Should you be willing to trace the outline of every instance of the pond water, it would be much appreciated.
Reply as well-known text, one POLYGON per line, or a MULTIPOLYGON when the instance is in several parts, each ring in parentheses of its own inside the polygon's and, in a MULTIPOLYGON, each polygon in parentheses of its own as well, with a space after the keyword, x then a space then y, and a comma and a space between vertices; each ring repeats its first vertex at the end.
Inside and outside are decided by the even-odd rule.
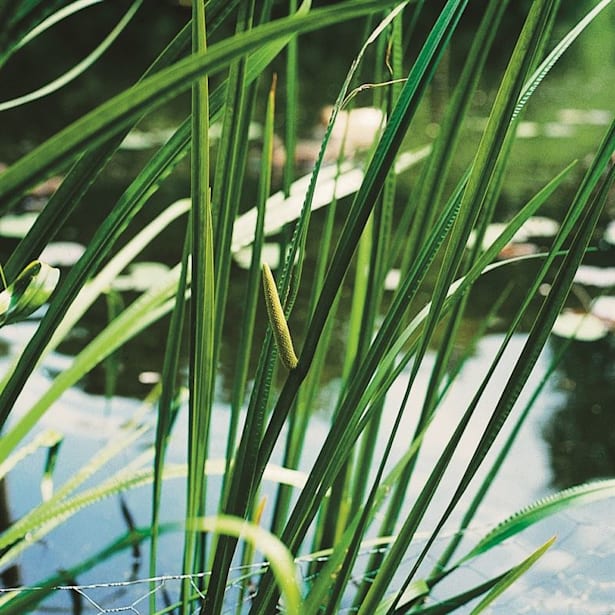
MULTIPOLYGON (((462 544, 470 546, 494 524, 539 497, 590 479, 615 475, 615 429, 612 412, 615 407, 615 340, 612 332, 596 342, 575 342, 536 402, 497 480, 462 544)), ((528 108, 499 213, 503 220, 570 160, 589 156, 613 114, 613 70, 615 63, 615 42, 609 32, 615 21, 613 9, 576 46, 541 87, 528 108)), ((482 581, 494 568, 516 563, 555 533, 559 537, 554 548, 493 608, 496 613, 610 613, 615 600, 613 502, 608 500, 558 515, 506 543, 485 560, 469 566, 439 590, 442 598, 456 586, 482 581)), ((151 387, 148 378, 160 371, 166 323, 161 322, 122 350, 117 394, 110 403, 104 396, 105 370, 96 369, 57 402, 32 435, 50 429, 64 434, 53 477, 54 483, 60 486, 111 440, 121 437, 124 422, 142 409, 142 400, 151 387)), ((117 497, 79 511, 73 522, 63 525, 22 553, 18 567, 4 579, 6 585, 32 585, 97 553, 129 528, 129 522, 146 527, 150 519, 149 485, 125 495, 125 513, 117 497)), ((9 162, 96 101, 138 76, 139 56, 134 67, 118 69, 123 48, 101 62, 99 78, 89 77, 28 108, 0 115, 0 158, 9 162)), ((76 576, 79 585, 104 584, 81 590, 81 606, 86 614, 117 608, 146 613, 146 602, 136 605, 151 590, 147 582, 147 544, 138 552, 127 550, 76 576), (110 587, 106 584, 125 581, 136 583, 110 587)), ((423 448, 410 501, 427 474, 462 408, 474 391, 476 374, 483 374, 503 337, 496 326, 480 343, 445 402, 423 448)), ((96 186, 86 207, 57 238, 85 244, 128 178, 152 152, 126 149, 112 165, 105 183, 96 186)), ((105 321, 105 307, 101 302, 35 374, 14 413, 14 419, 29 406, 105 321)), ((40 502, 40 485, 46 454, 40 449, 13 470, 4 488, 8 516, 15 520, 40 502)), ((228 330, 222 348, 211 458, 223 457, 228 412, 229 380, 237 341, 228 330)), ((458 453, 458 468, 468 458, 480 429, 525 338, 516 335, 458 453)), ((327 390, 336 391, 335 365, 327 373, 321 401, 312 418, 302 469, 309 469, 328 428, 327 390)), ((4 372, 37 325, 37 317, 0 330, 0 374, 4 372)), ((478 286, 461 337, 469 340, 486 307, 507 281, 494 276, 478 286)), ((167 576, 166 589, 173 594, 176 573, 181 569, 181 532, 169 532, 161 541, 160 573, 167 576)), ((187 168, 182 166, 173 181, 165 183, 141 217, 141 223, 188 192, 187 168)), ((173 263, 178 259, 183 229, 176 223, 163 238, 140 255, 140 260, 173 263)), ((166 483, 163 503, 164 519, 172 523, 183 517, 184 481, 180 475, 166 483)), ((459 165, 467 163, 487 109, 491 94, 488 82, 477 100, 459 165)), ((157 115, 156 125, 143 127, 152 139, 177 124, 188 108, 184 99, 157 115)), ((315 91, 308 84, 307 106, 300 114, 307 129, 318 121, 318 109, 335 95, 335 88, 315 91)), ((517 415, 546 370, 561 340, 553 338, 541 357, 513 415, 517 415)), ((185 463, 186 412, 180 411, 168 455, 169 463, 185 463)), ((108 477, 132 461, 154 437, 151 430, 136 447, 132 445, 103 468, 108 477)), ((75 592, 60 590, 36 612, 75 612, 75 592)), ((165 37, 185 20, 185 13, 168 8, 149 31, 165 37)), ((605 243, 587 262, 604 267, 615 266, 614 248, 605 243)), ((386 400, 392 418, 409 374, 402 374, 386 400)), ((414 137, 417 146, 426 144, 433 126, 426 114, 414 137)), ((0 261, 4 262, 17 240, 3 236, 0 245, 0 261)), ((527 270, 515 268, 516 293, 523 293, 527 270)), ((240 293, 245 273, 237 266, 231 293, 240 293)), ((453 468, 440 488, 446 491, 458 477, 453 468)), ((455 525, 453 519, 438 542, 443 548, 455 525)), ((427 385, 427 371, 420 374, 416 395, 427 385)), ((605 290, 583 287, 590 294, 613 292, 613 284, 605 290)), ((36 208, 43 202, 34 197, 21 208, 36 208)), ((454 80, 455 59, 449 60, 448 79, 454 80)), ((546 214, 559 219, 558 205, 551 205, 546 214)), ((220 478, 215 471, 209 485, 216 492, 220 478)), ((16 72, 8 72, 11 85, 18 82, 16 72)), ((95 485, 102 479, 96 474, 86 485, 95 485)), ((249 189, 242 207, 251 207, 249 189)), ((152 412, 141 419, 153 426, 152 412)), ((131 34, 144 41, 136 25, 131 34)), ((404 442, 397 443, 396 454, 403 452, 404 442)), ((601 233, 608 223, 608 215, 601 223, 601 233)), ((14 89, 29 86, 27 79, 14 89)), ((435 355, 429 354, 426 369, 435 355)))
MULTIPOLYGON (((612 430, 608 406, 578 404, 578 397, 596 396, 596 391, 605 386, 604 397, 612 399, 612 372, 591 383, 592 394, 587 392, 587 383, 577 371, 571 373, 563 366, 537 399, 500 473, 463 540, 460 552, 469 548, 493 526, 523 506, 554 491, 554 483, 571 478, 570 484, 612 472, 612 430), (567 437, 550 441, 550 435, 564 430, 567 437)), ((526 612, 607 614, 615 589, 612 572, 615 537, 611 524, 612 501, 583 506, 543 521, 466 567, 440 588, 435 597, 444 597, 456 588, 481 582, 494 569, 514 564, 553 535, 558 537, 556 544, 527 575, 496 604, 495 613, 526 612)), ((104 397, 73 389, 47 413, 36 432, 52 429, 65 434, 53 479, 60 486, 91 459, 92 453, 123 433, 122 425, 141 408, 138 400, 116 397, 110 410, 104 397)), ((62 525, 23 553, 14 574, 21 584, 32 585, 104 549, 128 529, 119 499, 113 498, 80 511, 71 522, 62 525)), ((88 596, 107 609, 124 607, 147 594, 147 563, 148 551, 146 542, 137 553, 130 550, 101 562, 66 585, 78 582, 88 596), (111 587, 108 583, 136 581, 111 587)), ((474 391, 476 373, 485 372, 503 337, 494 333, 484 338, 444 403, 423 447, 407 506, 433 466, 444 443, 474 391)), ((524 342, 524 335, 517 335, 472 422, 440 489, 444 493, 454 487, 506 378, 524 342)), ((7 487, 7 501, 12 517, 17 518, 40 501, 40 483, 46 455, 40 449, 12 472, 7 487)), ((181 533, 175 531, 162 538, 159 570, 170 593, 181 565, 181 533)), ((126 493, 124 502, 136 527, 147 527, 150 515, 150 485, 126 493)), ((183 476, 166 483, 163 501, 163 520, 173 523, 181 519, 184 496, 183 476)), ((212 459, 222 459, 228 412, 226 405, 219 403, 213 416, 212 459)), ((328 427, 327 415, 317 414, 312 421, 303 468, 309 468, 328 427)), ((181 411, 169 451, 169 463, 185 463, 186 412, 181 411)), ((132 446, 84 484, 92 486, 134 460, 135 452, 132 446)), ((550 363, 552 351, 549 347, 543 354, 513 416, 517 416, 550 363)), ((56 370, 61 370, 68 357, 52 355, 35 379, 36 390, 46 388, 56 370)), ((74 596, 59 589, 39 612, 71 612, 74 596)), ((400 570, 400 575, 411 562, 441 510, 437 503, 427 516, 413 548, 400 570)), ((383 423, 392 420, 409 374, 403 373, 391 390, 383 423)), ((9 339, 10 350, 31 332, 32 322, 13 326, 14 339, 9 339)), ((455 515, 436 543, 436 552, 445 546, 460 516, 455 515)), ((611 366, 615 348, 610 340, 595 349, 611 366)), ((426 370, 420 374, 416 391, 418 397, 427 385, 429 374, 426 370)), ((396 442, 393 458, 405 452, 405 441, 396 442)), ((215 471, 209 486, 215 493, 219 487, 219 476, 215 471)), ((154 440, 152 431, 141 442, 140 447, 154 440)), ((409 433, 413 424, 403 425, 399 433, 409 433)), ((281 460, 281 450, 274 457, 274 462, 281 460)), ((427 559, 426 572, 435 560, 427 559)), ((426 362, 426 369, 433 360, 433 353, 426 362)), ((275 493, 270 482, 269 498, 275 493)), ((28 398, 21 403, 28 408, 28 398)))

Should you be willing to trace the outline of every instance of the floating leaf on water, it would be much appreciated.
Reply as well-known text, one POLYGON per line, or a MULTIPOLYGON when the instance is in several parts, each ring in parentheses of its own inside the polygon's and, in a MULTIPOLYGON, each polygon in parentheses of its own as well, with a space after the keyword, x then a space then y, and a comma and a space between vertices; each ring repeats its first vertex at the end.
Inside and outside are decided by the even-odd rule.
MULTIPOLYGON (((483 237, 482 246, 483 250, 487 249, 500 235, 505 229, 507 225, 504 223, 491 223, 486 229, 483 237)), ((475 246, 477 234, 473 229, 468 238, 467 245, 466 243, 467 248, 471 249, 475 246)), ((523 238, 525 238, 524 234, 523 238)))
POLYGON ((149 149, 153 147, 157 147, 165 143, 175 131, 172 129, 157 129, 150 131, 145 131, 135 130, 126 135, 120 146, 120 149, 136 151, 149 149))
POLYGON ((533 138, 539 136, 540 132, 540 125, 536 122, 527 121, 523 121, 518 124, 516 132, 516 136, 519 138, 533 138))
POLYGON ((129 290, 136 291, 145 291, 156 285, 169 271, 169 267, 163 263, 155 262, 140 262, 129 265, 128 273, 117 277, 112 284, 112 288, 116 290, 125 291, 129 290))
POLYGON ((500 259, 506 259, 517 258, 534 254, 540 252, 539 247, 535 244, 527 242, 512 242, 507 245, 499 252, 498 257, 500 259))
POLYGON ((560 109, 558 113, 558 118, 560 122, 567 124, 594 125, 608 125, 612 120, 612 111, 601 109, 560 109))
POLYGON ((615 296, 601 296, 593 300, 591 304, 590 311, 593 315, 599 318, 608 326, 615 329, 615 296))
POLYGON ((44 199, 48 198, 58 189, 64 178, 61 176, 52 176, 37 186, 28 193, 30 197, 31 196, 37 199, 44 199))
MULTIPOLYGON (((278 243, 266 243, 262 246, 260 266, 264 263, 268 264, 271 269, 278 269, 280 262, 280 247, 278 243)), ((233 256, 235 261, 240 268, 245 269, 249 269, 252 257, 252 246, 245 246, 236 252, 233 256)))
POLYGON ((544 124, 543 132, 545 137, 550 138, 567 138, 573 136, 575 133, 575 129, 570 125, 557 122, 548 122, 544 124))
POLYGON ((31 228, 39 215, 35 212, 28 212, 20 214, 9 214, 0 218, 0 235, 5 237, 18 238, 23 238, 31 228))
POLYGON ((600 267, 585 265, 580 265, 575 275, 574 281, 580 284, 602 288, 606 288, 615 287, 615 267, 600 267))
MULTIPOLYGON (((312 205, 312 211, 328 205, 335 198, 340 199, 356 192, 359 188, 364 178, 363 171, 349 163, 343 163, 339 169, 334 165, 321 169, 318 177, 312 205)), ((267 201, 265 219, 265 235, 270 235, 280 231, 289 222, 293 222, 300 214, 311 179, 311 173, 298 179, 291 185, 290 196, 286 198, 282 191, 272 194, 267 201)), ((237 218, 234 226, 231 250, 235 254, 240 248, 252 243, 254 239, 254 230, 256 225, 257 209, 254 207, 237 218)), ((395 172, 399 174, 424 159, 431 152, 431 145, 419 149, 402 153, 395 164, 395 172)))
MULTIPOLYGON (((513 237, 512 243, 526 243, 530 238, 539 237, 552 237, 556 235, 559 229, 559 224, 554 220, 540 216, 534 216, 529 218, 521 227, 513 237)), ((499 236, 507 227, 507 223, 491 223, 487 228, 483 240, 483 249, 487 249, 499 236)), ((476 232, 473 230, 468 238, 467 247, 471 249, 474 245, 476 241, 476 232)))
POLYGON ((70 266, 79 260, 85 251, 85 246, 75 242, 53 242, 44 247, 39 259, 51 265, 60 266, 70 266))
MULTIPOLYGON (((358 152, 369 149, 380 132, 384 124, 384 114, 381 109, 372 107, 358 107, 353 109, 339 111, 330 135, 329 150, 329 158, 334 161, 342 154, 350 158, 358 152)), ((327 125, 333 109, 333 106, 325 106, 321 112, 321 122, 323 126, 327 125)))
POLYGON ((138 381, 142 384, 150 385, 155 384, 161 381, 161 376, 160 372, 154 371, 144 371, 139 373, 138 377, 138 381))
MULTIPOLYGON (((263 127, 261 123, 251 121, 249 125, 248 138, 249 141, 260 140, 263 136, 263 127)), ((209 137, 212 141, 221 138, 222 132, 222 122, 216 122, 211 124, 209 130, 209 137)))
POLYGON ((521 230, 525 233, 526 237, 554 237, 559 230, 559 223, 556 221, 550 218, 542 216, 532 216, 522 225, 521 230))
POLYGON ((0 295, 0 326, 6 325, 24 320, 46 302, 57 285, 60 273, 58 269, 40 261, 32 261, 19 275, 0 295))
POLYGON ((391 269, 387 274, 385 278, 384 285, 384 289, 390 291, 395 291, 398 287, 400 282, 401 276, 401 271, 398 269, 391 269))
POLYGON ((604 337, 608 334, 609 329, 603 321, 594 314, 567 310, 558 316, 553 326, 552 333, 560 337, 582 341, 595 341, 604 337))

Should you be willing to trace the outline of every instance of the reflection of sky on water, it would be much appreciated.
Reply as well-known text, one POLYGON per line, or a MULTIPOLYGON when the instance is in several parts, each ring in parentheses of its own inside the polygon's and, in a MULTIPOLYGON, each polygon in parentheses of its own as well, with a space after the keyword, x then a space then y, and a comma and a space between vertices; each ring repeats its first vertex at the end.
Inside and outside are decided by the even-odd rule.
MULTIPOLYGON (((613 498, 579 507, 552 517, 507 540, 504 544, 464 567, 442 583, 433 595, 444 598, 472 585, 483 582, 496 571, 502 571, 519 563, 553 535, 557 536, 556 542, 531 570, 495 604, 494 613, 606 613, 605 605, 610 605, 615 588, 612 577, 615 530, 611 524, 613 498)), ((458 556, 465 554, 492 526, 528 504, 555 491, 553 484, 563 484, 542 434, 554 424, 565 423, 556 408, 568 409, 566 392, 559 389, 556 381, 552 381, 541 394, 529 415, 495 482, 490 489, 457 552, 458 556)), ((414 495, 436 462, 438 453, 444 446, 476 389, 478 377, 484 374, 503 337, 499 335, 489 335, 479 343, 477 351, 449 393, 427 435, 417 466, 414 495)), ((469 427, 439 488, 442 496, 428 512, 420 529, 415 554, 420 552, 422 534, 424 541, 442 511, 442 502, 456 485, 504 385, 524 342, 524 336, 515 336, 469 427)), ((542 354, 537 366, 486 461, 492 460, 548 366, 552 353, 547 350, 542 354)), ((425 574, 429 571, 455 530, 456 522, 448 522, 423 567, 425 574)), ((387 401, 389 421, 396 410, 395 403, 403 395, 404 383, 400 377, 387 401)), ((612 422, 610 428, 601 430, 602 446, 613 441, 612 422)), ((409 419, 400 430, 401 434, 412 434, 413 420, 409 419)), ((463 502, 470 502, 466 496, 451 519, 459 519, 465 510, 463 502)), ((611 464, 597 476, 615 476, 615 464, 611 464)), ((584 481, 592 478, 591 467, 580 471, 584 481)), ((416 393, 420 400, 426 381, 419 381, 416 393)), ((397 454, 404 451, 403 437, 398 439, 397 454)), ((403 567, 407 573, 413 562, 409 557, 403 567)), ((470 498, 478 484, 475 480, 468 491, 470 498)), ((411 492, 407 506, 411 506, 414 500, 411 492)), ((602 387, 594 396, 605 392, 602 387)))
MULTIPOLYGON (((615 532, 607 526, 612 500, 581 507, 538 524, 452 575, 434 594, 441 599, 459 589, 484 580, 488 574, 519 562, 555 533, 559 540, 531 571, 497 602, 494 613, 529 612, 560 613, 563 604, 569 613, 601 613, 613 587, 609 572, 613 564, 610 554, 615 547, 615 532)), ((554 426, 575 433, 574 425, 564 427, 578 409, 569 405, 569 391, 561 390, 555 380, 541 395, 521 431, 500 474, 486 498, 457 553, 462 556, 490 527, 530 502, 553 491, 552 483, 565 484, 565 477, 552 474, 558 468, 542 436, 554 426)), ((138 402, 121 397, 114 400, 109 413, 104 398, 72 389, 58 402, 41 423, 40 429, 51 428, 66 432, 55 474, 56 488, 69 478, 110 437, 118 437, 120 425, 139 408, 138 402)), ((67 568, 106 545, 126 530, 117 498, 111 498, 82 511, 20 557, 21 582, 33 583, 61 568, 67 568)), ((441 449, 477 386, 476 375, 484 373, 503 336, 486 336, 447 397, 427 435, 406 506, 410 507, 418 488, 434 464, 441 449)), ((524 336, 516 336, 480 405, 446 475, 418 533, 416 543, 399 571, 404 575, 440 513, 443 500, 455 486, 523 344, 524 336)), ((40 502, 38 487, 44 462, 42 450, 23 462, 8 478, 9 506, 15 518, 40 502)), ((79 584, 128 580, 133 560, 128 552, 106 561, 78 578, 79 584)), ((164 521, 177 521, 183 516, 184 482, 181 478, 168 481, 163 495, 164 521)), ((176 574, 180 568, 181 533, 170 533, 161 539, 161 574, 176 574)), ((137 527, 149 524, 149 485, 128 493, 125 498, 137 527)), ((307 440, 304 469, 308 471, 324 439, 328 420, 321 412, 313 418, 313 426, 307 440)), ((221 458, 224 452, 228 414, 226 407, 219 405, 212 422, 212 458, 221 458)), ((152 440, 151 432, 139 446, 128 449, 86 483, 91 486, 123 467, 152 440)), ((186 412, 181 412, 167 456, 172 463, 185 461, 186 412)), ((404 389, 407 372, 403 373, 388 396, 383 425, 390 424, 404 389)), ((514 420, 545 370, 551 353, 545 351, 536 370, 509 420, 514 420)), ((404 452, 413 427, 412 398, 393 453, 398 456, 404 452)), ((422 569, 428 572, 456 526, 449 521, 422 569)), ((49 383, 45 373, 38 374, 21 406, 27 408, 49 383)), ((33 330, 31 322, 15 326, 6 340, 11 345, 33 330)), ((53 354, 47 362, 47 375, 62 369, 67 357, 53 354)), ((135 571, 136 579, 147 577, 148 544, 142 547, 141 565, 135 571)), ((581 394, 589 369, 576 370, 576 392, 581 394)), ((69 604, 66 592, 58 592, 51 603, 58 606, 69 604)), ((219 475, 209 479, 210 493, 217 494, 220 486, 219 475)), ((426 386, 426 377, 418 377, 415 404, 426 386)), ((106 598, 121 605, 131 593, 106 598)), ((591 466, 581 473, 584 479, 590 478, 591 466)), ((464 509, 462 505, 452 518, 458 520, 464 509)), ((595 381, 590 376, 588 385, 596 391, 595 381)), ((271 484, 267 488, 272 503, 274 494, 271 484)), ((509 422, 502 431, 508 433, 513 424, 509 422)), ((281 459, 281 451, 276 452, 274 461, 281 459)), ((596 433, 609 437, 603 428, 596 433)), ((213 494, 210 512, 215 510, 213 494)), ((131 592, 143 590, 138 584, 131 592)), ((428 356, 426 367, 434 360, 428 356)))

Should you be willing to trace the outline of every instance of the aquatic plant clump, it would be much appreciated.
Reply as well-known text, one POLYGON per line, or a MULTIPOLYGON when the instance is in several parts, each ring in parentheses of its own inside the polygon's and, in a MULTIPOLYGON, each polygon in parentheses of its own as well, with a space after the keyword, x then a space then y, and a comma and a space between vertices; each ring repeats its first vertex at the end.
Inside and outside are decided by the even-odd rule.
POLYGON ((611 248, 608 204, 615 176, 613 111, 581 116, 568 107, 556 126, 524 117, 573 43, 613 17, 611 0, 584 3, 573 19, 556 0, 488 1, 478 15, 469 1, 341 0, 327 3, 218 0, 165 3, 34 0, 0 7, 0 70, 6 71, 72 28, 107 28, 96 48, 62 66, 62 75, 0 101, 0 113, 33 120, 39 104, 65 110, 41 115, 45 136, 29 141, 0 172, 0 233, 4 238, 0 322, 11 350, 0 375, 0 477, 7 489, 32 479, 31 459, 43 460, 26 508, 3 522, 0 537, 0 571, 9 590, 0 590, 0 615, 34 612, 72 595, 75 613, 85 600, 101 612, 117 608, 153 615, 168 613, 418 613, 481 612, 513 593, 558 545, 558 516, 578 506, 612 501, 615 483, 607 476, 494 510, 507 460, 543 392, 578 344, 612 342, 610 268, 586 260, 611 248), (584 159, 558 146, 561 163, 540 155, 530 173, 523 173, 525 144, 560 135, 573 122, 584 159), (96 88, 108 54, 124 41, 135 52, 121 61, 148 68, 110 93, 96 88), (86 544, 19 577, 42 543, 79 534, 79 517, 90 519, 86 544), (89 110, 70 115, 67 104, 81 79, 93 81, 89 110), (135 598, 95 597, 100 588, 130 590, 140 584, 135 598), (109 501, 119 503, 119 523, 101 512, 109 501), (317 60, 333 38, 340 57, 317 60), (118 572, 117 561, 134 565, 129 582, 118 572), (76 468, 69 465, 70 450, 82 455, 76 468), (147 30, 147 51, 137 43, 147 30))

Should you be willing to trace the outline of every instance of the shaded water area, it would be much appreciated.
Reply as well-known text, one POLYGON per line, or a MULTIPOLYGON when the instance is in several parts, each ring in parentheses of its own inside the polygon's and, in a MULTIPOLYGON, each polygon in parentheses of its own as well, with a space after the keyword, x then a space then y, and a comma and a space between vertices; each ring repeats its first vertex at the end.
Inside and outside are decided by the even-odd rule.
MULTIPOLYGON (((486 529, 537 498, 590 479, 615 476, 615 339, 612 331, 596 341, 574 341, 535 402, 497 481, 493 485, 464 541, 471 546, 486 529)), ((573 47, 541 86, 527 108, 496 217, 503 221, 572 159, 579 158, 575 186, 615 110, 613 104, 615 56, 615 10, 609 10, 573 47)), ((489 554, 488 558, 462 570, 464 587, 485 580, 495 567, 513 565, 553 534, 559 536, 555 547, 493 607, 496 613, 610 613, 615 600, 613 503, 608 501, 576 509, 539 524, 489 554)), ((113 362, 97 367, 48 411, 35 434, 50 428, 64 434, 53 474, 53 482, 60 485, 86 463, 94 451, 123 432, 123 424, 140 410, 160 371, 168 323, 163 319, 120 350, 113 362), (112 399, 104 395, 108 386, 114 388, 112 399)), ((109 53, 89 73, 55 94, 17 110, 0 113, 0 159, 10 163, 71 120, 134 81, 166 42, 188 18, 185 10, 162 4, 159 11, 142 11, 109 53)), ((133 525, 146 527, 150 519, 150 485, 87 508, 22 554, 18 567, 4 574, 5 586, 34 584, 93 556, 133 525)), ((65 579, 62 585, 104 584, 80 590, 59 590, 36 612, 99 613, 106 609, 126 607, 129 612, 147 613, 147 560, 147 542, 104 559, 90 570, 65 579)), ((147 161, 154 148, 189 112, 187 97, 163 108, 135 132, 70 223, 55 239, 85 245, 135 172, 147 161)), ((86 23, 72 21, 30 53, 26 48, 0 75, 5 98, 20 94, 64 69, 47 61, 52 47, 58 58, 80 58, 99 32, 106 32, 117 17, 108 6, 86 23)), ((304 78, 298 118, 308 145, 319 122, 320 109, 333 101, 343 75, 359 45, 350 29, 347 57, 330 58, 330 33, 313 34, 301 39, 304 78)), ((507 328, 504 321, 496 321, 478 344, 443 405, 423 447, 412 499, 474 390, 476 375, 486 372, 507 328)), ((34 375, 14 414, 24 411, 107 321, 107 305, 101 300, 34 375)), ((459 343, 460 354, 484 318, 488 305, 513 282, 512 296, 522 296, 534 264, 524 261, 481 279, 471 296, 459 343)), ((46 454, 41 448, 13 471, 4 487, 2 522, 19 517, 40 502, 46 454)), ((229 312, 221 354, 210 458, 224 457, 231 381, 238 335, 232 326, 236 316, 229 312)), ((455 51, 462 55, 465 43, 462 35, 435 79, 429 107, 422 109, 407 143, 410 148, 426 145, 436 132, 442 108, 458 73, 455 51)), ((310 469, 331 418, 330 404, 337 390, 340 357, 331 357, 310 426, 302 469, 310 469)), ((476 425, 457 452, 460 469, 471 454, 479 432, 526 338, 517 334, 473 421, 476 425)), ((185 161, 153 197, 135 222, 141 226, 189 191, 189 167, 185 161)), ((487 78, 476 100, 456 165, 463 169, 474 153, 493 95, 493 87, 487 78)), ((174 593, 181 564, 181 532, 175 527, 162 537, 160 574, 168 576, 155 591, 174 593)), ((173 224, 137 258, 172 265, 180 258, 184 221, 173 224)), ((0 374, 4 371, 37 327, 36 315, 27 322, 0 329, 0 374)), ((611 199, 585 264, 604 269, 615 267, 615 246, 603 238, 610 221, 615 217, 615 204, 611 199)), ((172 524, 183 519, 184 476, 168 479, 163 496, 163 520, 172 524)), ((517 405, 519 414, 564 341, 553 335, 517 405)), ((185 463, 186 412, 180 411, 167 457, 171 464, 185 463)), ((613 285, 578 284, 569 304, 575 309, 597 295, 613 293, 613 285)), ((394 418, 409 375, 405 370, 389 393, 383 423, 394 418)), ((233 270, 230 305, 241 309, 246 273, 238 264, 233 270)), ((353 289, 348 288, 342 298, 335 335, 342 336, 353 289)), ((19 205, 21 217, 43 207, 46 196, 34 194, 19 205)), ((136 457, 131 447, 104 468, 110 475, 136 457)), ((301 295, 290 322, 300 333, 307 307, 301 295)), ((18 240, 7 234, 0 239, 0 262, 4 262, 18 240)), ((399 177, 400 194, 411 189, 418 173, 413 169, 399 177)), ((551 200, 541 214, 560 221, 563 208, 551 200)), ((240 207, 243 212, 253 206, 254 191, 247 187, 240 207)), ((415 404, 427 386, 429 374, 419 375, 415 404)), ((509 50, 502 44, 501 55, 492 60, 494 74, 503 63, 509 50)), ((459 514, 444 528, 442 547, 458 523, 459 514)), ((209 489, 218 493, 221 468, 214 469, 209 489)), ((459 478, 454 471, 439 488, 445 493, 459 478)), ((129 288, 120 292, 126 304, 137 295, 129 288)), ((321 211, 314 213, 315 237, 322 222, 321 211)), ((400 433, 412 433, 412 417, 400 433)), ((426 367, 434 360, 437 336, 426 367)), ((339 204, 340 223, 347 200, 339 204)), ((456 588, 441 586, 442 596, 456 588)), ((395 444, 398 457, 406 443, 395 444)), ((309 253, 305 277, 311 276, 309 253)), ((425 518, 425 532, 435 520, 425 518)), ((273 460, 279 463, 283 451, 277 451, 273 460)))

